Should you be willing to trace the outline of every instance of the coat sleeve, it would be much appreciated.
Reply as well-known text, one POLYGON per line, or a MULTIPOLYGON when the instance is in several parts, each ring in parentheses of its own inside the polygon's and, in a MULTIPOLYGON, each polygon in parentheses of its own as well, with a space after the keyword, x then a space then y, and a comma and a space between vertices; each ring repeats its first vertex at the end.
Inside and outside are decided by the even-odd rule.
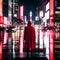
POLYGON ((24 41, 26 38, 26 28, 25 26, 24 35, 24 41))

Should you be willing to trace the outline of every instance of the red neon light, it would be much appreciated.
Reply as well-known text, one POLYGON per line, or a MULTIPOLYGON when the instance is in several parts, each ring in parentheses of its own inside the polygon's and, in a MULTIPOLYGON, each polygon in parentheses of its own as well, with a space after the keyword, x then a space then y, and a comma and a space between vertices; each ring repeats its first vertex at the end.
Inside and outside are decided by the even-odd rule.
POLYGON ((50 0, 50 15, 54 14, 54 0, 50 0))
POLYGON ((20 19, 23 20, 23 6, 20 6, 20 19))
POLYGON ((54 0, 50 0, 50 26, 53 26, 54 27, 54 0), (52 17, 53 19, 51 19, 52 17))
POLYGON ((4 24, 4 16, 0 16, 0 24, 4 24))

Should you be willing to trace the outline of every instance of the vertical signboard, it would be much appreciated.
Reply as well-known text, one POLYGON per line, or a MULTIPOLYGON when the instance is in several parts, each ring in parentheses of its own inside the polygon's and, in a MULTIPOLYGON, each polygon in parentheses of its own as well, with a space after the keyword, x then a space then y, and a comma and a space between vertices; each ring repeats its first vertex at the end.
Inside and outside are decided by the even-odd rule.
POLYGON ((50 26, 54 27, 54 0, 50 0, 50 26))
POLYGON ((23 18, 24 6, 18 6, 18 19, 23 20, 23 18))
POLYGON ((23 14, 24 6, 18 6, 18 19, 23 20, 23 14))
MULTIPOLYGON (((51 29, 50 32, 50 60, 54 60, 54 42, 53 44, 54 40, 54 30, 51 29)), ((54 0, 50 0, 50 26, 53 27, 54 27, 54 0)))
POLYGON ((2 0, 0 0, 0 16, 2 16, 2 0))

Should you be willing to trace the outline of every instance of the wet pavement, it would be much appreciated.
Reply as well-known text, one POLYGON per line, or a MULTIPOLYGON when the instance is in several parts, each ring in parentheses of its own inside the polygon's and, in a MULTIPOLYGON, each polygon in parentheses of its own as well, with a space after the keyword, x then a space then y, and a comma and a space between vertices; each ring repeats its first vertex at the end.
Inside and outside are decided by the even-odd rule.
POLYGON ((36 49, 32 51, 24 51, 23 53, 19 53, 19 51, 17 49, 13 54, 13 50, 9 50, 7 47, 7 46, 6 44, 4 49, 3 47, 3 55, 2 60, 18 60, 16 59, 20 60, 18 59, 24 59, 25 60, 27 57, 29 59, 34 58, 32 59, 37 58, 38 58, 42 60, 48 60, 45 56, 43 52, 38 52, 40 51, 37 52, 38 49, 36 49))

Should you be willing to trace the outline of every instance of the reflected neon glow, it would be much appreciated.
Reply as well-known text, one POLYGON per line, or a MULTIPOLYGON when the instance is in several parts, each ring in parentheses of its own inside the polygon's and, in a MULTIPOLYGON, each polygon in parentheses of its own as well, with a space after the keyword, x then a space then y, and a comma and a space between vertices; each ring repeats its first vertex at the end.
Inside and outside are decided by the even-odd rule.
MULTIPOLYGON (((38 43, 38 25, 36 25, 35 28, 36 37, 35 42, 38 43)), ((36 43, 36 48, 38 48, 38 45, 36 43)))
POLYGON ((39 31, 40 35, 39 44, 39 48, 42 49, 43 49, 43 33, 41 29, 41 26, 40 29, 40 33, 39 31))
POLYGON ((7 42, 7 33, 5 29, 4 34, 4 44, 8 43, 7 42))
POLYGON ((15 58, 15 41, 14 36, 14 32, 12 33, 13 41, 13 58, 15 58))
POLYGON ((46 56, 49 60, 49 33, 48 29, 45 33, 44 40, 44 46, 46 49, 46 56))
POLYGON ((20 44, 19 42, 20 46, 19 44, 20 48, 20 53, 23 53, 23 30, 21 30, 20 33, 20 44))
POLYGON ((43 10, 40 10, 39 15, 40 18, 44 17, 43 16, 43 10))
POLYGON ((2 60, 2 42, 0 42, 0 60, 2 60))
POLYGON ((54 31, 51 30, 50 33, 50 60, 54 60, 53 56, 54 58, 54 42, 53 44, 54 38, 54 31))

